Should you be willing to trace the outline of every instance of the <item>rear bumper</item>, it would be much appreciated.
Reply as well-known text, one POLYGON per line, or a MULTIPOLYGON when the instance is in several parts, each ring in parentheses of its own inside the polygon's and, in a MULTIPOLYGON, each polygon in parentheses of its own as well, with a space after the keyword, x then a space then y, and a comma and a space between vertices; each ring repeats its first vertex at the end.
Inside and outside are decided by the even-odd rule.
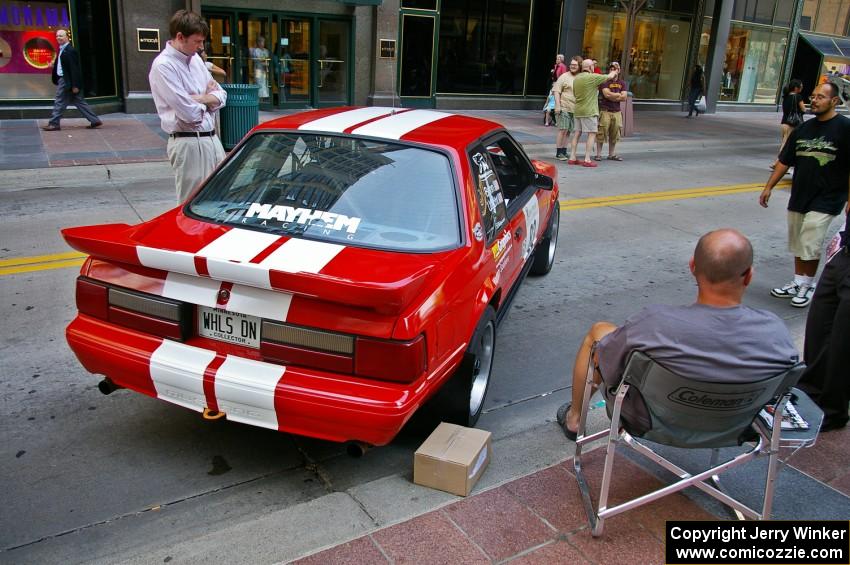
POLYGON ((67 342, 88 372, 105 375, 120 386, 200 412, 206 408, 219 409, 231 420, 290 433, 339 442, 357 440, 376 445, 389 443, 415 411, 461 360, 462 352, 455 355, 425 379, 406 385, 367 380, 219 354, 211 350, 163 339, 117 326, 85 315, 78 315, 66 329, 67 342))

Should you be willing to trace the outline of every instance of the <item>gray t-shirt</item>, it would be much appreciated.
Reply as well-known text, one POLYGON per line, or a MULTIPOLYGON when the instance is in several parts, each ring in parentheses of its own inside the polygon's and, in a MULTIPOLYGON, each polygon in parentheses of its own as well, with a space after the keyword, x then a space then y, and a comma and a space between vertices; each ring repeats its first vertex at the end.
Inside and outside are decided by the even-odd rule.
POLYGON ((640 350, 668 369, 683 377, 706 381, 737 382, 755 381, 771 377, 785 371, 798 362, 799 356, 786 325, 774 314, 742 305, 726 308, 694 304, 686 306, 653 305, 628 318, 624 324, 601 340, 598 347, 598 365, 605 383, 610 387, 618 386, 630 352, 635 349, 640 350))

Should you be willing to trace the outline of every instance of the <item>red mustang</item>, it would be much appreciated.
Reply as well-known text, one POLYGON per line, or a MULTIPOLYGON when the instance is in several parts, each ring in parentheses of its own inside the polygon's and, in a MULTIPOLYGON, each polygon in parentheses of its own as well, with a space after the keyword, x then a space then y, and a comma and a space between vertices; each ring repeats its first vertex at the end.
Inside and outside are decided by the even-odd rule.
POLYGON ((267 122, 254 129, 185 204, 140 225, 112 224, 64 229, 63 237, 74 248, 89 255, 77 280, 76 299, 79 313, 67 328, 67 341, 87 371, 105 376, 100 391, 128 388, 215 417, 306 436, 379 445, 389 443, 413 413, 432 397, 444 420, 473 426, 481 413, 491 373, 497 324, 526 273, 546 274, 553 265, 559 225, 558 191, 554 166, 531 160, 500 125, 486 120, 434 111, 368 107, 315 110, 267 122))

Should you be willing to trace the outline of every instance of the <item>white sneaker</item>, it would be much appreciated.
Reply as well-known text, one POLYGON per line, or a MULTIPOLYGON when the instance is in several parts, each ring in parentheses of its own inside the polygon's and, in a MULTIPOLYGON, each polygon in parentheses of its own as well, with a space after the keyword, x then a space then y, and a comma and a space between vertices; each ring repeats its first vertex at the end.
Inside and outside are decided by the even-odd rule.
POLYGON ((791 300, 791 306, 802 308, 808 306, 812 299, 813 294, 815 290, 815 286, 804 285, 800 286, 798 293, 791 300))
POLYGON ((794 282, 790 282, 781 287, 777 288, 773 288, 770 292, 772 296, 780 298, 792 298, 798 296, 801 287, 794 282))

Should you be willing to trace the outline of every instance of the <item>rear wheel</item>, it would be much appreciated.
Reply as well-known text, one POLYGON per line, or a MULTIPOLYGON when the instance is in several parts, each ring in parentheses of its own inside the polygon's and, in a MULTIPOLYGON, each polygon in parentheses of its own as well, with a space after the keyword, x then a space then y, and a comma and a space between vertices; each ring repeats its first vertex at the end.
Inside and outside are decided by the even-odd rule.
POLYGON ((488 306, 481 318, 471 340, 463 361, 456 372, 437 394, 435 398, 436 407, 442 419, 448 422, 471 427, 475 425, 483 410, 484 402, 491 378, 495 351, 496 329, 496 318, 494 309, 488 306))
POLYGON ((559 229, 560 207, 557 200, 553 205, 554 207, 551 214, 549 226, 543 238, 536 247, 532 260, 533 262, 530 271, 531 275, 544 275, 549 272, 554 264, 556 248, 557 246, 559 229))

